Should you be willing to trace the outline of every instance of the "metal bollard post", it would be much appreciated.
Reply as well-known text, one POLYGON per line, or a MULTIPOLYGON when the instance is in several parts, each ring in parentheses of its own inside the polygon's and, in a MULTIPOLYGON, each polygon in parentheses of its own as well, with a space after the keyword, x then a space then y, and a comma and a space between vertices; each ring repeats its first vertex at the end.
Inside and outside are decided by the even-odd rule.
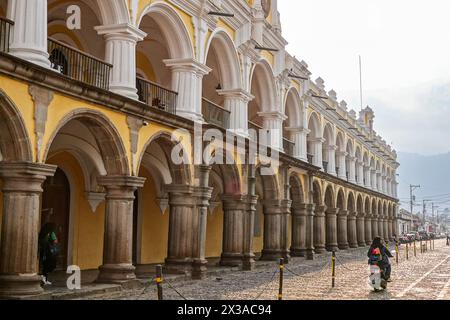
POLYGON ((399 248, 397 243, 396 248, 396 263, 398 266, 399 260, 399 248))
POLYGON ((414 257, 417 257, 416 246, 416 241, 414 241, 414 257))
POLYGON ((284 259, 280 259, 279 266, 280 271, 279 284, 279 289, 278 300, 283 300, 283 284, 284 266, 284 259))
POLYGON ((163 300, 163 291, 162 284, 163 280, 162 275, 162 267, 161 265, 157 265, 156 268, 156 280, 157 288, 158 300, 163 300))
POLYGON ((334 250, 332 253, 332 288, 335 288, 336 269, 336 253, 334 250))
POLYGON ((406 260, 409 260, 409 245, 407 242, 406 247, 406 260))
POLYGON ((433 238, 432 242, 433 246, 433 252, 435 249, 435 241, 433 238))
POLYGON ((422 255, 423 253, 423 248, 422 239, 420 239, 420 251, 422 255))

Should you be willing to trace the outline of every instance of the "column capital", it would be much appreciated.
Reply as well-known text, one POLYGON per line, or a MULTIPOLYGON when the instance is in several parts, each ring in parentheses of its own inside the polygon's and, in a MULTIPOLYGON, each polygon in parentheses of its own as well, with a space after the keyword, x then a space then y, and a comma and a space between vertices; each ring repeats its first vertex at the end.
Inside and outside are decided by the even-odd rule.
POLYGON ((99 35, 104 35, 106 39, 115 39, 119 40, 132 41, 136 42, 141 41, 148 35, 138 28, 128 23, 122 23, 124 24, 106 25, 98 26, 94 28, 99 35))
POLYGON ((316 216, 324 216, 326 211, 327 211, 328 207, 324 205, 320 205, 315 207, 316 216))
POLYGON ((263 118, 269 118, 273 119, 282 120, 283 121, 287 119, 287 116, 284 114, 278 111, 265 111, 263 112, 258 112, 258 116, 259 116, 263 118))
POLYGON ((239 89, 232 89, 218 90, 217 93, 221 96, 223 96, 227 98, 232 98, 239 99, 247 103, 255 99, 255 96, 248 92, 242 89, 238 88, 239 89))
POLYGON ((56 171, 57 167, 52 165, 34 163, 30 162, 0 162, 0 176, 3 180, 3 192, 34 192, 38 193, 42 192, 42 184, 47 177, 53 176, 56 171))
POLYGON ((285 130, 286 130, 293 133, 303 133, 307 135, 308 134, 312 131, 308 129, 303 127, 286 127, 285 130))
POLYGON ((338 215, 338 214, 340 210, 340 208, 327 208, 326 212, 327 216, 328 214, 333 215, 338 215))
POLYGON ((209 73, 213 70, 206 65, 205 65, 198 62, 194 59, 188 58, 184 59, 169 59, 163 60, 164 64, 168 67, 175 71, 179 71, 192 72, 202 76, 209 74, 209 73))
POLYGON ((348 154, 346 151, 337 151, 337 155, 340 156, 346 157, 348 154))
POLYGON ((347 210, 340 209, 338 215, 338 216, 342 217, 343 216, 347 216, 349 215, 349 211, 347 210))
POLYGON ((223 202, 224 210, 241 210, 243 211, 247 209, 248 204, 246 200, 246 196, 238 194, 239 195, 228 195, 226 194, 221 196, 221 198, 223 202))
POLYGON ((104 187, 107 191, 106 199, 127 200, 134 200, 134 191, 139 188, 143 187, 146 180, 145 178, 136 177, 132 176, 120 175, 112 175, 108 176, 103 176, 96 178, 99 185, 104 187))
POLYGON ((327 139, 321 138, 314 138, 307 141, 309 141, 315 143, 321 143, 323 144, 326 140, 327 139))

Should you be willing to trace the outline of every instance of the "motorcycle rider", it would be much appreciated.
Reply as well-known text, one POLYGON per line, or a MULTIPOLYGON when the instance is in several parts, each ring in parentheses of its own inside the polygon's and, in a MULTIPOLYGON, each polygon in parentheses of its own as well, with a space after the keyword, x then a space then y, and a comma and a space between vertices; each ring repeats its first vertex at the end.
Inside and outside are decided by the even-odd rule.
POLYGON ((370 263, 370 259, 374 250, 378 249, 381 255, 381 260, 378 264, 380 268, 383 272, 383 277, 387 282, 391 282, 390 275, 391 277, 391 265, 389 259, 389 258, 393 258, 393 256, 389 250, 383 245, 380 237, 375 237, 372 244, 369 249, 367 255, 369 259, 369 265, 370 263))

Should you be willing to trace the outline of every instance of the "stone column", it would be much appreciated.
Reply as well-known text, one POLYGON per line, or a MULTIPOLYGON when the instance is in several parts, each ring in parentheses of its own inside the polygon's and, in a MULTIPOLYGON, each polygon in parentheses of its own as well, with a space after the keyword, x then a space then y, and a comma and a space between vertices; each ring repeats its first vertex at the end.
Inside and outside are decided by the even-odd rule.
POLYGON ((172 89, 178 93, 177 101, 176 114, 182 117, 185 117, 195 121, 204 121, 202 113, 202 82, 203 76, 209 73, 211 69, 205 65, 199 63, 193 59, 172 59, 163 61, 167 67, 171 68, 172 72, 172 89))
POLYGON ((316 206, 315 210, 314 219, 314 243, 315 253, 320 254, 325 252, 326 250, 325 244, 326 240, 325 236, 326 220, 326 216, 325 211, 326 213, 327 207, 325 206, 316 206))
POLYGON ((384 237, 385 241, 389 241, 390 237, 391 238, 389 234, 388 223, 388 219, 386 215, 384 219, 383 218, 383 223, 384 237))
POLYGON ((249 271, 255 269, 255 256, 253 250, 254 229, 255 223, 255 213, 256 215, 258 197, 256 194, 256 184, 255 165, 248 165, 248 193, 245 200, 247 205, 245 214, 244 215, 244 233, 243 256, 243 270, 249 271))
POLYGON ((372 234, 373 238, 380 236, 378 228, 378 216, 375 214, 374 214, 371 221, 372 223, 372 234))
POLYGON ((337 146, 328 146, 327 152, 328 154, 328 162, 327 173, 334 176, 337 176, 336 169, 336 165, 335 161, 336 155, 337 146))
POLYGON ((323 164, 322 149, 322 145, 325 141, 325 139, 321 138, 316 138, 318 139, 314 139, 310 140, 311 144, 312 144, 313 154, 313 165, 322 169, 323 169, 323 164))
POLYGON ((282 213, 281 220, 281 232, 280 230, 281 238, 281 242, 282 256, 284 260, 285 264, 289 262, 291 257, 290 255, 289 236, 289 220, 291 213, 291 207, 292 201, 290 200, 283 200, 281 204, 282 213))
POLYGON ((346 172, 347 172, 346 163, 346 157, 348 154, 348 153, 344 151, 343 153, 342 151, 337 153, 338 154, 339 168, 338 177, 343 180, 347 181, 347 177, 346 172))
POLYGON ((307 153, 307 136, 310 132, 310 130, 302 128, 286 128, 286 130, 291 131, 293 136, 294 144, 295 142, 294 151, 294 157, 299 159, 305 162, 308 162, 307 153))
POLYGON ((379 171, 376 172, 377 180, 377 188, 376 190, 381 193, 382 191, 382 181, 381 172, 379 171))
POLYGON ((326 213, 326 250, 331 252, 334 251, 338 251, 338 231, 337 222, 339 210, 339 208, 327 208, 326 213))
POLYGON ((40 197, 43 191, 42 185, 46 178, 54 175, 56 167, 47 165, 28 163, 12 163, 0 162, 0 176, 3 181, 3 217, 0 248, 0 298, 11 298, 38 294, 44 292, 40 285, 41 278, 38 274, 38 241, 40 214, 40 197))
POLYGON ((356 162, 357 158, 355 157, 350 156, 349 159, 349 166, 348 171, 349 173, 348 182, 352 183, 356 183, 356 177, 355 173, 356 167, 356 162))
POLYGON ((339 249, 344 250, 348 249, 349 248, 348 235, 348 210, 344 210, 340 209, 338 215, 338 224, 337 228, 338 234, 338 245, 339 249))
POLYGON ((392 219, 393 218, 389 218, 388 220, 387 218, 388 230, 388 236, 390 241, 393 241, 394 240, 393 236, 392 219))
POLYGON ((313 260, 314 258, 314 223, 315 205, 313 204, 307 204, 306 210, 307 214, 306 219, 306 254, 307 260, 313 260))
POLYGON ((169 223, 168 250, 168 256, 166 259, 166 267, 169 272, 184 273, 191 270, 193 260, 194 250, 193 240, 196 239, 196 229, 198 226, 197 215, 195 212, 196 200, 193 187, 182 185, 167 185, 166 190, 169 195, 169 204, 170 208, 169 223))
POLYGON ((48 68, 50 67, 47 40, 47 14, 48 10, 47 5, 47 0, 9 0, 8 7, 8 18, 16 23, 11 30, 10 48, 9 53, 17 57, 38 65, 48 68))
POLYGON ((282 151, 283 149, 283 123, 287 118, 285 115, 277 111, 271 112, 259 112, 258 115, 263 118, 263 126, 264 130, 268 130, 269 135, 268 138, 267 145, 275 149, 282 151))
POLYGON ((105 229, 104 236, 103 264, 99 269, 100 272, 96 282, 105 283, 121 283, 136 279, 135 272, 135 268, 132 263, 133 213, 134 192, 144 185, 145 179, 136 177, 126 176, 104 176, 98 178, 98 183, 106 189, 105 229))
POLYGON ((387 177, 386 192, 388 196, 392 196, 392 187, 391 189, 392 185, 391 180, 392 179, 388 178, 387 177))
POLYGON ((282 205, 281 201, 277 200, 266 200, 264 203, 264 247, 262 253, 261 260, 271 261, 272 260, 277 260, 283 257, 281 228, 282 228, 282 219, 283 212, 282 205))
POLYGON ((254 97, 248 93, 241 89, 236 89, 232 90, 219 90, 218 94, 224 97, 224 108, 230 112, 230 124, 229 129, 236 134, 247 136, 248 134, 248 103, 254 99, 254 97))
POLYGON ((375 191, 377 191, 377 179, 376 170, 372 168, 371 171, 371 189, 375 191))
POLYGON ((106 43, 105 57, 107 62, 113 65, 111 72, 109 89, 113 92, 134 99, 138 99, 138 96, 136 86, 136 48, 137 42, 141 41, 146 37, 146 33, 131 25, 127 24, 115 25, 99 26, 95 28, 99 35, 103 35, 105 39, 106 43))
POLYGON ((358 176, 357 183, 358 185, 363 187, 365 186, 364 181, 364 162, 360 161, 357 162, 358 172, 358 176))
POLYGON ((195 196, 197 200, 198 227, 198 231, 196 239, 194 239, 194 243, 192 273, 193 279, 201 280, 206 276, 207 272, 206 247, 207 220, 208 210, 213 190, 213 188, 209 187, 209 179, 211 170, 211 166, 203 165, 198 166, 200 186, 195 189, 195 196))
POLYGON ((290 250, 291 256, 298 257, 306 257, 306 230, 307 210, 308 204, 293 203, 291 208, 292 218, 292 242, 290 250))
POLYGON ((371 245, 373 239, 372 230, 372 224, 371 222, 372 218, 370 214, 366 214, 365 221, 365 239, 366 245, 371 245))
POLYGON ((386 174, 382 174, 382 191, 385 195, 387 192, 386 174))
POLYGON ((247 195, 246 201, 247 209, 244 218, 244 234, 243 257, 243 270, 250 271, 255 268, 255 256, 253 251, 253 247, 254 229, 256 208, 258 199, 258 196, 254 195, 247 195))
POLYGON ((348 239, 350 248, 358 248, 357 229, 357 213, 355 212, 349 212, 348 218, 348 222, 347 227, 348 225, 348 239))
POLYGON ((367 165, 363 168, 365 168, 365 173, 364 171, 365 177, 365 186, 367 189, 371 189, 372 185, 371 178, 371 172, 370 167, 371 166, 367 165))
POLYGON ((358 246, 360 247, 364 247, 366 246, 365 231, 365 213, 363 212, 359 212, 356 219, 357 219, 356 224, 357 222, 357 236, 358 246))
POLYGON ((244 228, 244 217, 247 205, 243 196, 224 195, 222 198, 224 214, 223 241, 223 249, 220 264, 223 266, 237 266, 241 265, 243 260, 244 228))
POLYGON ((384 222, 383 224, 384 217, 382 216, 380 216, 378 220, 378 227, 379 237, 380 235, 381 239, 384 239, 385 235, 384 234, 384 222))

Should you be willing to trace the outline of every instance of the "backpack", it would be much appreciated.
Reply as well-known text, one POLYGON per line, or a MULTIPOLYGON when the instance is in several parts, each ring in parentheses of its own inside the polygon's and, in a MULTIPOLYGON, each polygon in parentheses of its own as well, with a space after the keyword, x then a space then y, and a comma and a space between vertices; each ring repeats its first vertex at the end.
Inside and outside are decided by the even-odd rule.
POLYGON ((373 265, 376 264, 377 264, 382 261, 382 257, 381 250, 378 248, 373 248, 370 255, 369 260, 369 264, 373 265))

